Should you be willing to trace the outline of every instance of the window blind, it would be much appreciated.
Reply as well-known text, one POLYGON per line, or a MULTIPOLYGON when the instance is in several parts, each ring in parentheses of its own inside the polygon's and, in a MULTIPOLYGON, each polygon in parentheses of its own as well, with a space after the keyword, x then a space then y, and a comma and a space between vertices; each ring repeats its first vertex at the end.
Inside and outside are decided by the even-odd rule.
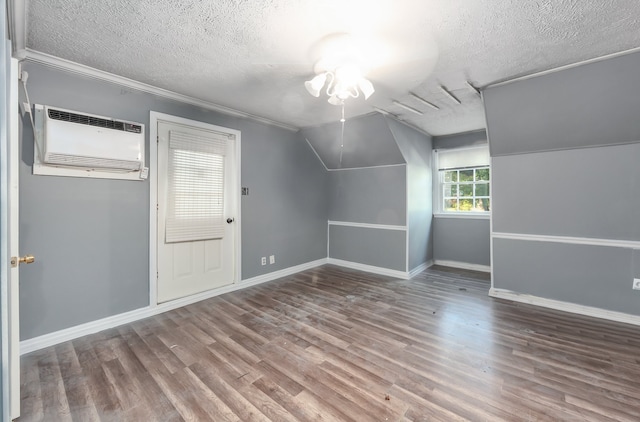
POLYGON ((487 146, 480 147, 456 149, 442 150, 438 150, 438 169, 441 170, 458 168, 490 166, 490 160, 489 151, 487 146))
POLYGON ((167 200, 167 211, 165 225, 165 242, 169 243, 222 238, 224 234, 224 158, 227 140, 224 135, 207 134, 203 136, 180 132, 171 130, 169 134, 167 200))

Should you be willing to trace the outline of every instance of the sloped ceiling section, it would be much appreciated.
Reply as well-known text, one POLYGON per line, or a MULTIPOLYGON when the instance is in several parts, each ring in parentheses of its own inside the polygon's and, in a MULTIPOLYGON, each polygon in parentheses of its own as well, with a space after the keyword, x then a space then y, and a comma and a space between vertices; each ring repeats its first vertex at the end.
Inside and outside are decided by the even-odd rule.
POLYGON ((491 155, 496 156, 640 142, 640 120, 638 116, 640 109, 640 52, 629 54, 519 81, 487 88, 484 93, 485 104, 490 140, 491 155))
POLYGON ((344 141, 342 151, 342 161, 340 161, 341 149, 341 122, 332 123, 302 130, 302 135, 310 144, 327 169, 331 170, 389 165, 406 164, 405 160, 388 125, 384 116, 378 113, 374 113, 365 116, 349 119, 345 122, 344 135, 344 141))
POLYGON ((461 148, 485 144, 488 144, 487 131, 483 129, 481 130, 467 132, 450 135, 433 137, 433 149, 442 149, 461 148))

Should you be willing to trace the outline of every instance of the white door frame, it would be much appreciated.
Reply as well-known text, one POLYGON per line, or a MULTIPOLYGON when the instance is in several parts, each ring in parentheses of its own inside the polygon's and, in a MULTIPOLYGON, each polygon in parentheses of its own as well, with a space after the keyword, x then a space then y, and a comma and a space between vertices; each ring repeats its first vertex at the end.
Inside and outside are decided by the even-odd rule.
POLYGON ((158 241, 157 232, 158 198, 157 192, 158 186, 158 135, 157 131, 158 121, 181 124, 219 132, 223 132, 235 135, 236 178, 237 187, 229 199, 235 204, 234 228, 235 244, 234 280, 236 285, 241 282, 241 205, 240 196, 241 174, 241 132, 237 130, 158 112, 150 111, 150 126, 149 130, 150 148, 149 172, 150 194, 150 217, 149 234, 150 238, 149 263, 149 307, 153 308, 158 306, 157 295, 157 251, 158 241))
MULTIPOLYGON (((18 83, 19 64, 18 60, 12 58, 9 62, 7 80, 6 125, 7 147, 7 196, 7 203, 8 263, 8 278, 6 288, 8 308, 8 371, 3 373, 9 382, 8 404, 11 420, 20 417, 20 366, 19 279, 19 266, 13 267, 9 262, 11 257, 18 257, 20 253, 19 246, 19 146, 18 115, 18 83)), ((3 336, 6 331, 3 325, 3 336)))
POLYGON ((11 265, 11 257, 19 256, 19 208, 19 187, 18 183, 19 167, 18 98, 18 60, 8 57, 11 49, 7 44, 6 56, 2 60, 4 67, 2 74, 5 96, 0 119, 2 126, 2 143, 2 162, 0 166, 3 173, 0 177, 2 184, 0 188, 3 206, 0 212, 2 238, 0 244, 2 267, 0 287, 0 302, 2 326, 2 412, 0 419, 14 419, 20 416, 20 349, 19 326, 19 268, 11 265))

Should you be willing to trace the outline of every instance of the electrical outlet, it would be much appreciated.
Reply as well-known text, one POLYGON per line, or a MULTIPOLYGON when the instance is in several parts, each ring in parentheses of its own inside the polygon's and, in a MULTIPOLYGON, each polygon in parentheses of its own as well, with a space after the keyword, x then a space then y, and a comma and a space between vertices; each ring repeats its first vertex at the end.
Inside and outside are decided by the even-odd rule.
POLYGON ((270 255, 269 259, 269 263, 272 264, 276 263, 275 262, 275 255, 270 255))
POLYGON ((636 290, 640 290, 640 278, 634 278, 632 286, 632 289, 636 290))
POLYGON ((267 262, 266 257, 262 257, 261 260, 261 265, 264 265, 262 266, 266 265, 267 262))

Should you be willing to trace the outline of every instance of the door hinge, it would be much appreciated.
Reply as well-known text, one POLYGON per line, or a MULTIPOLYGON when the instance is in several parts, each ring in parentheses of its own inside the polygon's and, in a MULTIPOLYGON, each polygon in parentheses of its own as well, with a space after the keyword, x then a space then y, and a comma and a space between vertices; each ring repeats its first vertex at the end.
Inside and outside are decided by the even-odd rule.
POLYGON ((156 277, 158 280, 159 278, 159 272, 157 272, 156 277))
POLYGON ((159 210, 159 204, 156 204, 156 210, 159 210))
POLYGON ((159 143, 159 136, 156 137, 157 143, 159 143))

